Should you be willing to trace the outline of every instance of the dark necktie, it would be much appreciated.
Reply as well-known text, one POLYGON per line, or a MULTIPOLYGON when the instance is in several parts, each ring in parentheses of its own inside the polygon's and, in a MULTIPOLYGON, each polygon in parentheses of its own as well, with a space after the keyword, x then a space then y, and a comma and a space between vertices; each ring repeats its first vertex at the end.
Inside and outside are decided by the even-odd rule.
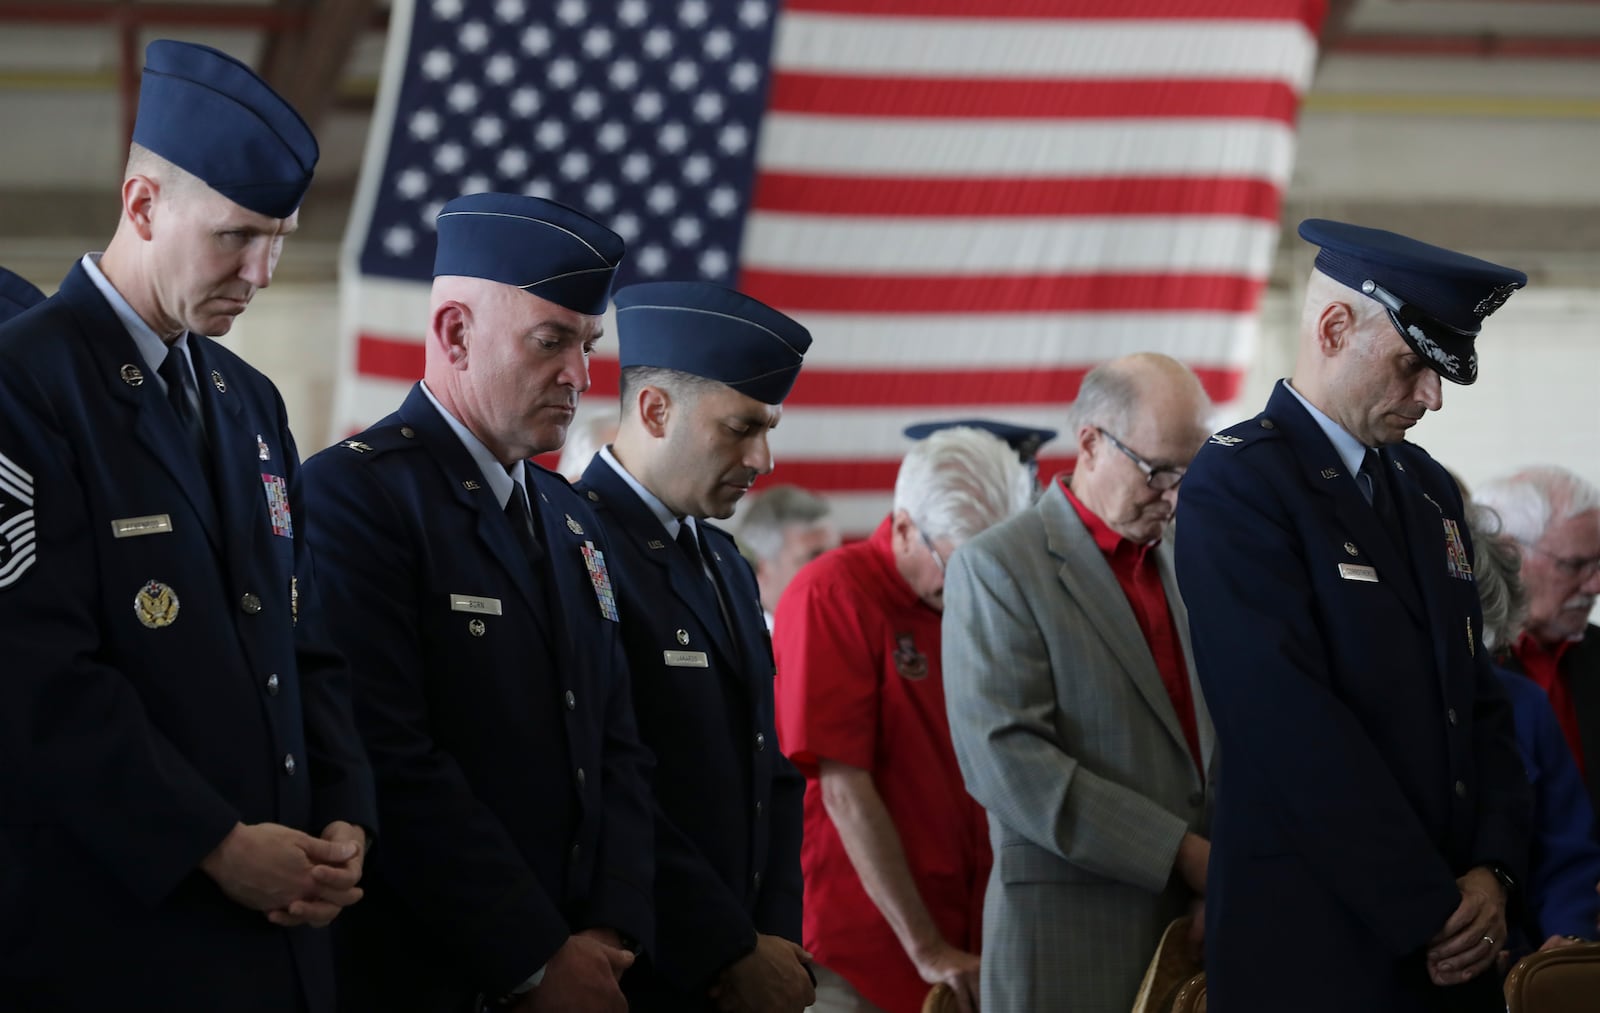
POLYGON ((537 564, 544 558, 544 551, 537 538, 524 487, 515 483, 505 506, 505 514, 530 564, 537 564))
POLYGON ((1371 504, 1380 521, 1398 548, 1405 549, 1404 537, 1383 461, 1378 451, 1368 448, 1359 472, 1367 486, 1371 504))
POLYGON ((681 521, 675 541, 692 562, 696 573, 709 582, 719 608, 719 612, 725 629, 732 633, 733 627, 722 588, 714 567, 709 564, 703 552, 696 530, 686 521, 681 521))
POLYGON ((208 444, 203 424, 195 409, 198 398, 183 350, 175 345, 169 347, 158 371, 165 383, 169 402, 177 416, 192 451, 210 479, 210 464, 208 444))

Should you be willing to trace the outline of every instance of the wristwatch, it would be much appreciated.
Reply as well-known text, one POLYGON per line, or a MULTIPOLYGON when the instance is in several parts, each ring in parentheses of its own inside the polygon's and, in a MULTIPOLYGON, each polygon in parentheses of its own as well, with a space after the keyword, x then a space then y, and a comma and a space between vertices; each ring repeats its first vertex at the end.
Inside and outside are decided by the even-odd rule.
POLYGON ((1504 865, 1496 861, 1487 862, 1486 867, 1502 886, 1508 898, 1513 894, 1516 884, 1514 879, 1504 865))

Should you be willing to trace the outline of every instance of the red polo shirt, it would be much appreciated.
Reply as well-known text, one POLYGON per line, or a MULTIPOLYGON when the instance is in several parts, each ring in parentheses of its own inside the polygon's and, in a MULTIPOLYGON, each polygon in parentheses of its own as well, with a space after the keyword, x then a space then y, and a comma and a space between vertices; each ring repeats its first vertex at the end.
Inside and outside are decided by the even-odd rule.
POLYGON ((991 862, 985 812, 966 792, 949 733, 940 663, 940 614, 919 600, 897 570, 892 553, 890 521, 885 520, 869 540, 834 549, 803 568, 782 595, 775 621, 777 729, 784 750, 807 777, 801 861, 804 878, 804 946, 886 1013, 918 1013, 928 989, 864 888, 822 803, 817 760, 825 758, 868 770, 899 833, 916 889, 947 942, 975 954, 980 949, 983 899, 991 862))
POLYGON ((1541 687, 1548 697, 1581 775, 1587 778, 1586 767, 1576 710, 1565 675, 1560 671, 1560 661, 1572 642, 1563 641, 1551 652, 1529 634, 1523 633, 1513 646, 1513 650, 1527 677, 1541 687))
POLYGON ((1059 480, 1063 491, 1109 564, 1133 611, 1174 708, 1197 770, 1203 770, 1191 683, 1181 644, 1161 580, 1155 551, 1160 542, 1137 544, 1126 540, 1108 526, 1073 495, 1064 477, 1059 480))

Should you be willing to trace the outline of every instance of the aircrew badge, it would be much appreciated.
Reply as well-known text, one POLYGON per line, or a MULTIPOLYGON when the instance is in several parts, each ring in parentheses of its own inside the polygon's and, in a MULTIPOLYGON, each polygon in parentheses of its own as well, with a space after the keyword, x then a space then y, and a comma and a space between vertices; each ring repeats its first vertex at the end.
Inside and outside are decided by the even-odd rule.
POLYGON ((1450 576, 1458 579, 1470 581, 1474 580, 1470 557, 1466 550, 1456 521, 1450 518, 1442 518, 1445 535, 1447 572, 1450 576))
POLYGON ((171 625, 178 616, 180 605, 178 596, 168 585, 152 579, 137 591, 134 600, 134 611, 141 624, 150 629, 158 629, 171 625))
POLYGON ((265 473, 261 473, 268 504, 273 533, 282 537, 293 537, 292 521, 287 493, 286 484, 282 477, 265 473))
POLYGON ((581 552, 594 589, 602 616, 613 622, 620 621, 614 593, 606 566, 603 551, 596 549, 592 541, 586 541, 582 547, 581 552))
POLYGON ((579 522, 578 522, 568 513, 565 518, 566 525, 573 534, 580 536, 584 535, 584 530, 579 522))
POLYGON ((226 393, 227 387, 226 382, 218 370, 211 370, 210 377, 214 386, 219 393, 226 393))
POLYGON ((896 633, 896 648, 893 655, 897 673, 904 678, 915 681, 925 678, 928 673, 928 658, 916 647, 913 635, 909 633, 896 633))
POLYGON ((291 576, 290 593, 291 619, 292 625, 297 625, 298 617, 298 602, 299 596, 297 576, 291 576))

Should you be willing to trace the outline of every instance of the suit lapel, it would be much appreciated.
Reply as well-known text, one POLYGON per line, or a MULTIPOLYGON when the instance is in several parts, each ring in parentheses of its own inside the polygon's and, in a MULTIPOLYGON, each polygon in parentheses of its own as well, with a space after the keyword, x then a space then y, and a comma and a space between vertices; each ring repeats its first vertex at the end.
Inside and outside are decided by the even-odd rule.
POLYGON ((1215 740, 1215 731, 1198 677, 1191 646, 1187 610, 1180 593, 1173 563, 1173 550, 1170 540, 1158 549, 1157 559, 1162 585, 1179 639, 1194 708, 1201 759, 1204 768, 1200 773, 1202 784, 1206 781, 1206 773, 1211 770, 1215 740))
POLYGON ((1126 595, 1103 555, 1058 483, 1052 483, 1039 502, 1049 551, 1062 561, 1057 575, 1098 635, 1104 640, 1118 658, 1122 669, 1186 756, 1190 750, 1167 690, 1126 595))
POLYGON ((194 456, 179 421, 166 400, 155 377, 120 320, 79 263, 64 279, 60 291, 77 316, 98 375, 103 379, 109 397, 125 405, 129 414, 128 427, 139 444, 150 452, 190 504, 215 550, 223 551, 216 504, 200 462, 194 456))
MULTIPOLYGON (((1443 509, 1416 482, 1398 459, 1384 454, 1391 473, 1391 488, 1395 491, 1400 515, 1408 543, 1413 577, 1421 591, 1422 600, 1428 617, 1438 678, 1444 683, 1452 666, 1451 661, 1461 644, 1468 642, 1467 618, 1458 605, 1453 606, 1447 599, 1456 589, 1450 586, 1452 580, 1445 576, 1448 571, 1443 523, 1443 509)), ((1472 644, 1481 638, 1482 630, 1474 630, 1472 644)))
MULTIPOLYGON (((245 434, 243 414, 237 391, 230 389, 220 371, 214 372, 209 362, 208 340, 191 334, 188 343, 207 432, 215 487, 213 493, 223 521, 223 535, 227 544, 226 558, 231 561, 250 559, 250 541, 270 524, 257 443, 255 433, 245 434)), ((277 462, 273 475, 282 470, 282 464, 277 462)))

